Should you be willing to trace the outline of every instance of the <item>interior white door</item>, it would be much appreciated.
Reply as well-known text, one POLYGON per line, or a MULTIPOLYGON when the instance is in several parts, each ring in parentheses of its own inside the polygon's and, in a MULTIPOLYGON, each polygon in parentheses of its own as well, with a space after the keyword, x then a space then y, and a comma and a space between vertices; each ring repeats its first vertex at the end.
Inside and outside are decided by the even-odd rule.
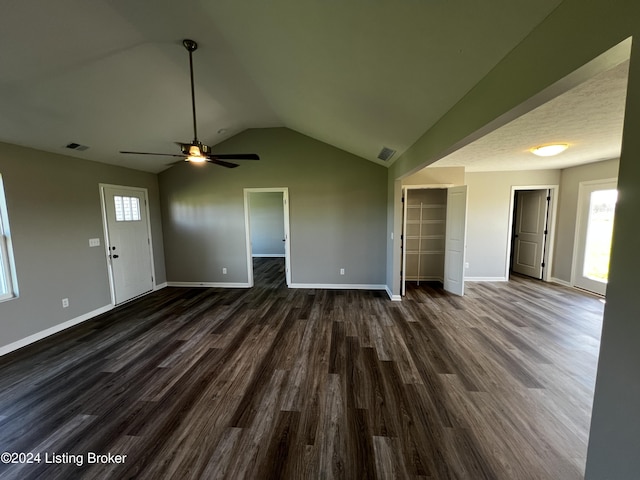
POLYGON ((467 185, 462 186, 447 188, 447 205, 445 234, 444 289, 461 297, 464 293, 464 272, 465 266, 466 232, 467 194, 467 185))
POLYGON ((291 285, 291 262, 290 239, 289 209, 288 189, 284 188, 282 189, 283 201, 284 223, 284 240, 283 238, 285 249, 285 273, 286 283, 288 287, 291 285))
POLYGON ((120 304, 138 296, 153 290, 153 275, 151 249, 146 204, 146 190, 103 186, 104 211, 107 236, 107 246, 113 297, 115 304, 120 304))
POLYGON ((617 199, 617 181, 603 181, 599 182, 580 183, 579 194, 574 265, 574 286, 605 296, 607 287, 609 262, 614 219, 615 207, 617 199))
POLYGON ((516 192, 516 207, 514 251, 512 268, 514 272, 540 279, 542 278, 547 215, 548 211, 548 190, 529 190, 516 192))

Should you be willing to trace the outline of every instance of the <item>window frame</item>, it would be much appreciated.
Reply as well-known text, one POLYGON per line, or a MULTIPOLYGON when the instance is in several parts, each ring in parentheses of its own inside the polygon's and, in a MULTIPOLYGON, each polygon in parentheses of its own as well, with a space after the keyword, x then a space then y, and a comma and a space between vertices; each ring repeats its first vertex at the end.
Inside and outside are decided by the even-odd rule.
POLYGON ((2 176, 0 173, 0 303, 18 297, 18 290, 17 286, 13 253, 6 201, 2 176))

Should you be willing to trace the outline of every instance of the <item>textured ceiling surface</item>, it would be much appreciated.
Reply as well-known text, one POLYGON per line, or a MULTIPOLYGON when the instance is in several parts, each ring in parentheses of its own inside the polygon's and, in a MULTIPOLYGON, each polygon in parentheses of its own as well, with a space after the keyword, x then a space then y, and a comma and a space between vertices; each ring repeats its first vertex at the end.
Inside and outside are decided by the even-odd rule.
POLYGON ((559 4, 561 0, 498 0, 456 2, 401 0, 350 1, 320 0, 239 1, 231 0, 134 0, 25 0, 18 2, 3 1, 0 24, 0 141, 153 172, 167 168, 168 158, 120 155, 119 149, 177 153, 175 142, 192 140, 188 61, 181 39, 192 38, 201 45, 194 55, 199 139, 213 145, 248 128, 285 126, 375 162, 383 145, 395 149, 398 156, 410 146, 559 4), (82 153, 63 148, 72 141, 91 147, 82 153))
POLYGON ((464 166, 467 172, 542 169, 561 169, 602 160, 620 158, 629 62, 625 61, 613 69, 603 72, 459 150, 432 165, 436 167, 464 166), (566 151, 554 157, 536 157, 530 151, 533 147, 552 143, 562 143, 570 145, 566 151))

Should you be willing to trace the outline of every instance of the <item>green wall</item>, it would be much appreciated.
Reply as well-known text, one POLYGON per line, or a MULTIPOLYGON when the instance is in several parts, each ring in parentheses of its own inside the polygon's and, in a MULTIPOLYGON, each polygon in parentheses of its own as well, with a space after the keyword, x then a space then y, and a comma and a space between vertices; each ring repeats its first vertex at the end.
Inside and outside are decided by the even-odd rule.
POLYGON ((261 156, 260 162, 243 161, 240 168, 227 169, 212 165, 196 166, 181 163, 160 174, 167 275, 169 282, 246 284, 248 280, 243 188, 288 187, 290 206, 291 269, 293 284, 338 285, 385 285, 386 179, 387 173, 385 168, 285 128, 249 129, 215 147, 218 152, 255 152, 261 156), (341 268, 345 268, 345 275, 338 274, 341 268), (227 274, 223 275, 222 268, 227 268, 227 274))
POLYGON ((164 256, 157 179, 156 175, 7 144, 0 143, 0 173, 3 177, 11 231, 20 297, 0 303, 0 348, 110 305, 111 301, 106 259, 99 187, 100 183, 124 185, 148 188, 156 284, 165 283, 164 256), (101 238, 101 247, 89 247, 89 238, 101 238), (69 298, 69 308, 62 309, 61 298, 69 298))

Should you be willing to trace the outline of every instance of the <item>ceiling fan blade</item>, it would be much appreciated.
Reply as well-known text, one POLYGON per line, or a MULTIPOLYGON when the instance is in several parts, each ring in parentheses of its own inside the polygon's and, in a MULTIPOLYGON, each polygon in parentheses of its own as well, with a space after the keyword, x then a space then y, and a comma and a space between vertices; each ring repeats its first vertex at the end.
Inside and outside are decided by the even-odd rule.
POLYGON ((147 152, 127 151, 120 151, 121 154, 127 154, 146 155, 165 156, 178 157, 182 157, 184 158, 185 156, 181 154, 177 154, 157 153, 147 152))
MULTIPOLYGON (((129 151, 119 151, 124 154, 164 156, 181 158, 189 162, 202 162, 205 158, 207 162, 212 163, 228 168, 235 168, 240 166, 223 160, 260 160, 259 156, 255 153, 241 154, 212 154, 210 146, 204 144, 198 140, 194 81, 193 64, 193 52, 197 50, 198 46, 195 41, 188 39, 183 39, 183 45, 188 52, 189 58, 189 65, 193 130, 194 135, 193 141, 189 143, 175 142, 180 148, 182 154, 172 154, 145 152, 129 151)), ((174 165, 183 161, 177 161, 167 165, 174 165)))
POLYGON ((218 153, 209 155, 212 158, 219 159, 242 160, 260 160, 259 156, 253 153, 245 154, 216 154, 218 153))
POLYGON ((228 168, 235 168, 239 166, 239 165, 233 163, 227 162, 220 160, 215 157, 207 158, 207 162, 222 166, 228 168))

